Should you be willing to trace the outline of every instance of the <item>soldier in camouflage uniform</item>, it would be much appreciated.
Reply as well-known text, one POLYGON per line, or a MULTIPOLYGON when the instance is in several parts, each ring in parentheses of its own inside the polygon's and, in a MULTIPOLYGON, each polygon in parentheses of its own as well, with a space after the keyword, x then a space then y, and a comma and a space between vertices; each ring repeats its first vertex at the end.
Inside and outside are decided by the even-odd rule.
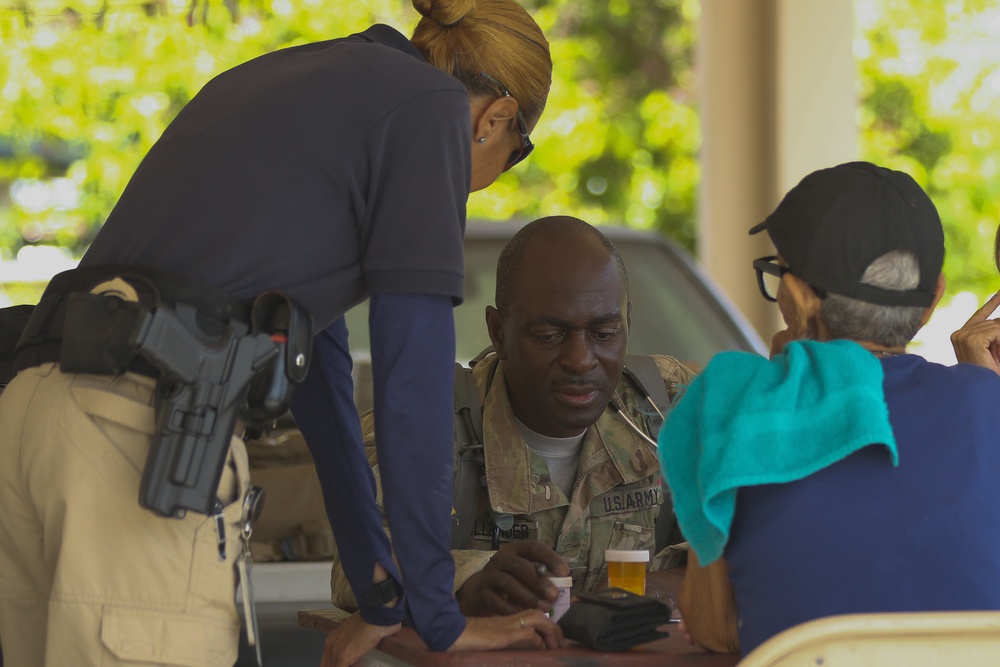
MULTIPOLYGON (((495 349, 475 361, 472 372, 482 410, 485 480, 465 548, 452 551, 456 561, 455 591, 464 612, 471 615, 504 614, 535 606, 547 609, 556 591, 537 568, 543 564, 551 575, 572 576, 574 594, 591 590, 606 577, 605 549, 653 549, 663 493, 658 459, 646 417, 653 411, 648 398, 631 377, 623 374, 631 306, 627 296, 627 278, 616 248, 593 227, 575 218, 557 217, 540 219, 519 231, 506 246, 498 266, 497 308, 487 308, 487 323, 495 349), (540 435, 570 443, 576 474, 561 484, 554 480, 547 459, 529 446, 540 435)), ((671 356, 652 357, 671 399, 693 374, 671 356)), ((334 605, 349 608, 356 606, 336 557, 331 581, 334 605)), ((372 414, 362 417, 367 454, 378 479, 372 414)), ((654 558, 651 568, 663 566, 654 558)))

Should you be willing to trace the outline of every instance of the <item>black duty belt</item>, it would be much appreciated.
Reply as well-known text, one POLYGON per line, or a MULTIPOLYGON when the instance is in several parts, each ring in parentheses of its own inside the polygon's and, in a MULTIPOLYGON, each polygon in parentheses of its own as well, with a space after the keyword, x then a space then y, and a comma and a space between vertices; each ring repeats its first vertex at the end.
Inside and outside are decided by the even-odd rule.
MULTIPOLYGON (((199 328, 209 337, 221 334, 229 323, 236 322, 249 323, 249 305, 234 298, 226 292, 197 280, 139 267, 116 265, 101 265, 65 271, 52 278, 31 316, 18 343, 13 368, 18 371, 45 363, 59 361, 64 333, 69 297, 74 294, 87 293, 101 283, 120 277, 136 289, 140 301, 148 306, 163 304, 175 309, 184 308, 193 309, 193 319, 199 328)), ((134 357, 125 370, 157 378, 159 371, 143 357, 134 357)))
POLYGON ((117 375, 134 370, 157 378, 156 421, 140 485, 139 504, 162 516, 182 517, 189 509, 221 518, 222 503, 216 495, 238 416, 253 427, 261 427, 288 410, 293 385, 305 379, 311 354, 312 317, 283 292, 271 290, 258 295, 249 307, 216 289, 190 280, 132 267, 100 266, 58 274, 49 284, 18 342, 14 366, 20 369, 55 360, 63 372, 117 375))

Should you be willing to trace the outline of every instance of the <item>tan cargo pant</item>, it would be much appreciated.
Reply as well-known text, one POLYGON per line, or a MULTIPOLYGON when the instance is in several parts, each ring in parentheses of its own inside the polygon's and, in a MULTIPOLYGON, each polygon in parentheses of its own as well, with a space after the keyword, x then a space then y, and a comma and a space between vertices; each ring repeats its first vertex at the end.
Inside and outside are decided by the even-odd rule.
POLYGON ((234 564, 240 552, 241 501, 249 482, 244 444, 235 437, 219 491, 226 522, 226 560, 220 559, 215 521, 192 511, 183 519, 162 518, 138 506, 139 483, 154 427, 153 379, 133 374, 116 377, 62 374, 53 363, 22 371, 0 396, 0 637, 5 663, 13 667, 138 665, 232 666, 238 652, 239 618, 234 601, 236 581, 234 564))

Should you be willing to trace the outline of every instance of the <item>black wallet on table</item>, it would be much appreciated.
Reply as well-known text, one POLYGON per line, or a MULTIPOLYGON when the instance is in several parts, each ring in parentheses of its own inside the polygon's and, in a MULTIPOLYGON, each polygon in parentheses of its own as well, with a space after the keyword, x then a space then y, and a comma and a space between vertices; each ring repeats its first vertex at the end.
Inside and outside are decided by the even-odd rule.
POLYGON ((655 629, 670 621, 672 610, 667 602, 655 600, 617 588, 582 594, 569 608, 558 622, 566 637, 596 650, 613 651, 623 650, 669 636, 667 632, 655 629))

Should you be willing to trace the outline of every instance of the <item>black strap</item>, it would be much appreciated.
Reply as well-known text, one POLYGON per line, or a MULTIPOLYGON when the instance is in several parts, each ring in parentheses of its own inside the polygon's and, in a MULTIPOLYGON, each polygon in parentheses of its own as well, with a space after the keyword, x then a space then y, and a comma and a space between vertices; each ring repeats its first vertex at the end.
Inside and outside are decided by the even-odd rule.
POLYGON ((35 306, 31 305, 21 305, 0 309, 0 388, 6 386, 16 373, 14 366, 15 350, 18 342, 35 306))
POLYGON ((249 323, 250 303, 237 299, 224 290, 194 278, 174 274, 159 270, 133 266, 108 264, 89 266, 62 272, 53 277, 45 290, 45 294, 59 294, 91 290, 94 286, 117 276, 127 277, 134 276, 155 286, 160 299, 168 305, 189 304, 197 309, 199 316, 224 324, 232 320, 249 323))
POLYGON ((385 580, 374 585, 365 596, 364 601, 364 606, 369 609, 372 609, 387 605, 395 600, 399 599, 403 592, 401 586, 391 576, 385 580))
MULTIPOLYGON (((654 359, 650 356, 638 355, 627 355, 625 373, 643 394, 651 400, 665 417, 670 409, 671 401, 669 393, 654 359)), ((662 485, 663 500, 656 524, 654 555, 665 547, 683 540, 673 508, 672 497, 666 485, 662 485)), ((647 434, 655 440, 662 425, 662 420, 650 407, 646 412, 647 416, 643 423, 647 429, 647 434)))
MULTIPOLYGON (((627 355, 623 372, 637 387, 642 394, 650 399, 664 416, 669 410, 671 403, 671 399, 656 362, 651 356, 643 355, 627 355)), ((650 430, 649 435, 655 439, 662 423, 658 415, 653 415, 654 419, 647 419, 647 425, 650 430)))
POLYGON ((482 410, 471 369, 456 362, 454 381, 455 415, 454 454, 456 464, 453 503, 454 514, 451 536, 451 549, 463 549, 472 533, 472 526, 475 519, 479 494, 482 485, 481 478, 485 463, 483 452, 483 441, 482 410))
MULTIPOLYGON (((249 323, 249 305, 215 287, 194 279, 145 268, 119 265, 98 265, 61 272, 52 278, 25 326, 16 348, 15 371, 49 362, 59 360, 69 296, 78 293, 86 293, 101 283, 119 276, 125 279, 136 288, 140 298, 148 307, 161 302, 172 307, 191 306, 196 326, 211 335, 219 335, 230 322, 249 323)), ((128 369, 155 377, 157 371, 140 360, 128 369)))

